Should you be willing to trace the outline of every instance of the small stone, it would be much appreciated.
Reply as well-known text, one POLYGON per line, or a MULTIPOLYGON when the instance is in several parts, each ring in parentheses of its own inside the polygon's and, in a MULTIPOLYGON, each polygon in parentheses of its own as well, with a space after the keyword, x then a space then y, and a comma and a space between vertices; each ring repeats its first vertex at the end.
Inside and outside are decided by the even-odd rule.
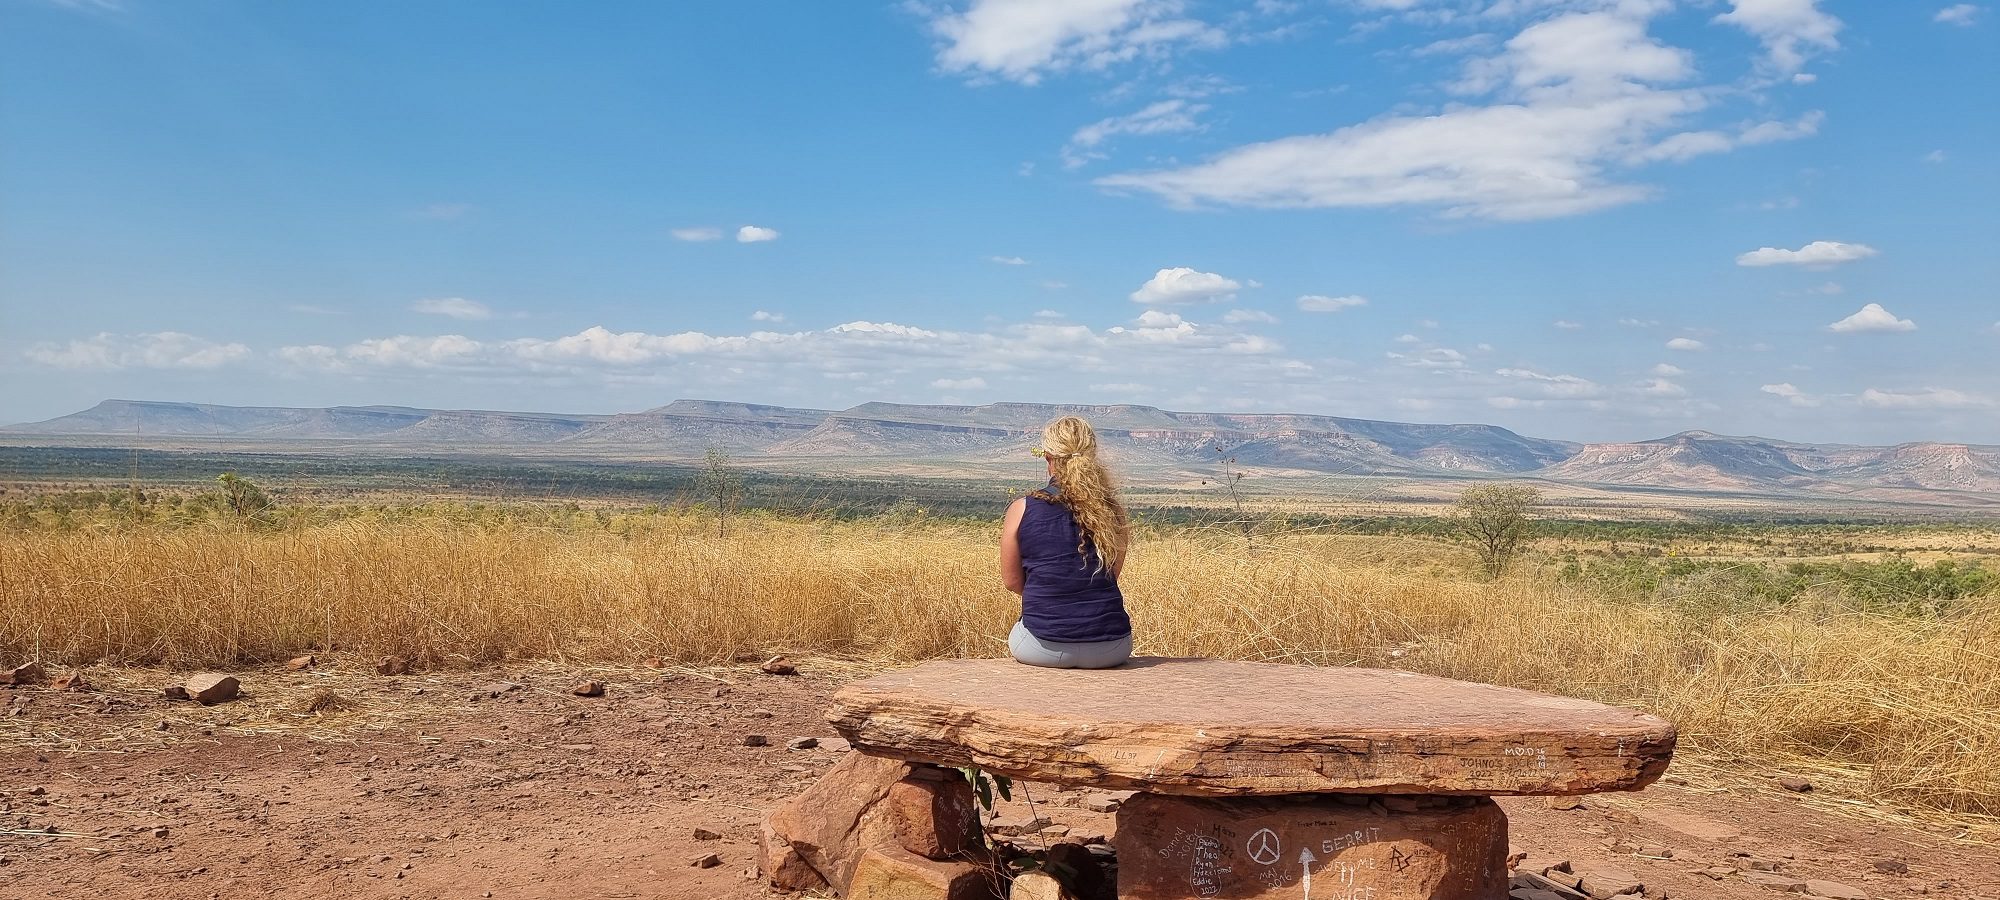
POLYGON ((1842 883, 1825 880, 1807 879, 1804 884, 1804 892, 1810 896, 1835 900, 1868 900, 1867 893, 1859 889, 1842 883))
POLYGON ((754 709, 747 714, 749 718, 762 719, 767 719, 772 718, 774 714, 770 710, 761 709, 754 709))
POLYGON ((1805 882, 1799 879, 1773 873, 1760 871, 1752 871, 1743 873, 1744 879, 1753 884, 1783 892, 1804 892, 1805 882))
POLYGON ((37 661, 31 661, 9 669, 0 669, 0 685, 11 685, 24 686, 40 681, 43 676, 43 669, 37 661))
POLYGON ((851 744, 843 738, 823 738, 820 743, 820 749, 833 753, 843 753, 851 750, 851 744))
POLYGON ((1067 895, 1059 881, 1048 873, 1040 871, 1028 871, 1016 876, 1013 880, 1008 896, 1009 900, 1063 900, 1067 895))
POLYGON ((1749 870, 1763 872, 1777 872, 1782 864, 1774 860, 1755 858, 1745 858, 1742 865, 1749 870))
POLYGON ((1549 809, 1556 810, 1575 810, 1582 806, 1582 799, 1577 796, 1549 796, 1544 799, 1545 806, 1549 809))
POLYGON ((665 668, 665 662, 661 657, 655 656, 645 658, 643 663, 647 668, 660 669, 665 668))
POLYGON ((820 742, 818 738, 812 737, 800 737, 792 740, 787 743, 787 749, 795 751, 810 750, 818 747, 820 742))
POLYGON ((602 682, 594 680, 586 680, 573 687, 571 693, 581 697, 596 697, 603 696, 605 692, 605 686, 602 682))
POLYGON ((1713 866, 1700 870, 1695 870, 1695 874, 1702 875, 1714 880, 1720 881, 1737 874, 1738 870, 1732 867, 1724 866, 1713 866))
POLYGON ((769 746, 769 740, 767 736, 760 734, 748 734, 743 736, 742 741, 743 745, 749 747, 762 747, 769 746))
POLYGON ((408 675, 412 667, 409 659, 399 656, 384 656, 377 663, 375 669, 378 675, 387 676, 397 676, 408 675))
POLYGON ((190 698, 204 705, 209 705, 233 699, 238 696, 240 689, 239 681, 232 676, 218 673, 199 673, 188 678, 183 685, 184 692, 190 698))
POLYGON ((1814 788, 1813 783, 1802 777, 1786 775, 1777 777, 1774 781, 1781 787, 1792 792, 1811 792, 1814 788))
POLYGON ((1533 891, 1545 896, 1534 900, 1545 900, 1550 897, 1559 900, 1585 900, 1586 895, 1572 886, 1552 877, 1540 875, 1530 872, 1518 872, 1510 880, 1510 887, 1517 890, 1533 891))
POLYGON ((693 839, 699 841, 707 841, 718 840, 723 837, 720 833, 701 827, 695 827, 692 832, 693 839))
POLYGON ((1591 868, 1577 873, 1581 881, 1580 890, 1596 900, 1605 900, 1623 894, 1637 893, 1643 890, 1643 882, 1633 874, 1619 869, 1599 868, 1591 868))
POLYGON ((164 732, 170 729, 170 723, 164 720, 158 721, 155 726, 155 730, 164 732))
POLYGON ((1672 859, 1674 855, 1673 849, 1655 845, 1645 845, 1638 848, 1636 852, 1637 856, 1653 859, 1672 859))
POLYGON ((721 856, 711 853, 692 859, 688 865, 698 868, 704 869, 718 867, 722 862, 721 856))
POLYGON ((782 676, 793 676, 798 674, 796 666, 788 661, 782 656, 776 656, 767 661, 760 666, 760 670, 766 674, 782 676))
POLYGON ((74 671, 54 679, 50 683, 50 689, 58 691, 85 691, 91 688, 80 671, 74 671))
POLYGON ((1903 875, 1909 872, 1907 864, 1899 860, 1885 859, 1874 861, 1873 866, 1876 871, 1885 874, 1903 875))
POLYGON ((318 662, 316 656, 306 655, 290 659, 286 664, 286 669, 292 671, 305 671, 313 668, 318 662))
POLYGON ((1104 814, 1115 813, 1122 805, 1127 796, 1124 795, 1111 794, 1086 797, 1082 802, 1082 808, 1091 812, 1104 814))
POLYGON ((165 838, 169 836, 170 832, 169 828, 165 826, 159 826, 152 829, 152 836, 159 838, 165 838))
POLYGON ((1033 834, 1042 831, 1051 824, 1049 819, 1039 816, 997 819, 988 823, 987 830, 996 835, 1009 836, 1017 836, 1033 834))
POLYGON ((186 689, 180 685, 169 685, 162 688, 162 694, 165 699, 172 701, 183 701, 191 699, 186 689))

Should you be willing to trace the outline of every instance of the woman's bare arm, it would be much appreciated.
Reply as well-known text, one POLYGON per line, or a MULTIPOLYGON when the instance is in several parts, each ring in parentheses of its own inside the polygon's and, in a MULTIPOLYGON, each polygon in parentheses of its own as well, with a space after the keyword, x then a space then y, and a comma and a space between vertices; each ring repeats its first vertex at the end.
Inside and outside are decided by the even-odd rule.
POLYGON ((1125 552, 1115 563, 1107 568, 1113 582, 1118 581, 1123 569, 1128 561, 1131 553, 1131 542, 1129 536, 1130 532, 1128 526, 1125 544, 1125 552))
POLYGON ((1011 503, 1005 514, 1001 539, 999 567, 1002 583, 1012 593, 1021 594, 1024 586, 1025 574, 1022 564, 1018 539, 1018 530, 1025 513, 1026 499, 1022 498, 1011 503))

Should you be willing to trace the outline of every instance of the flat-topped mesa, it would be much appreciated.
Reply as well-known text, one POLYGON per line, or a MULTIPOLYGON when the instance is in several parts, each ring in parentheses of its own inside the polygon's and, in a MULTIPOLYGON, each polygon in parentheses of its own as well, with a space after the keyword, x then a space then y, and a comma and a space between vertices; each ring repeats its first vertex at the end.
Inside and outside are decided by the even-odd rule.
POLYGON ((1661 718, 1588 701, 1391 670, 1299 666, 1202 659, 1139 658, 1115 670, 1052 670, 996 659, 935 661, 850 684, 835 696, 827 718, 856 749, 872 755, 952 766, 969 766, 1028 780, 1172 794, 1221 796, 1320 793, 1467 795, 1578 794, 1644 788, 1666 770, 1676 741, 1675 727, 1661 718))

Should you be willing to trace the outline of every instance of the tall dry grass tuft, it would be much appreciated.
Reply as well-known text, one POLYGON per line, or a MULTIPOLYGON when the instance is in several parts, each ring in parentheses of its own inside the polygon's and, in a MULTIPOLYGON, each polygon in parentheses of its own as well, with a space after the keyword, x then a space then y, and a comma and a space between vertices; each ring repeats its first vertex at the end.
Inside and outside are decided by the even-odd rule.
MULTIPOLYGON (((148 527, 101 531, 0 533, 0 660, 37 655, 49 664, 119 663, 203 667, 270 661, 318 648, 402 654, 449 666, 517 658, 618 660, 655 655, 698 664, 783 652, 835 654, 886 661, 1001 654, 1015 601, 997 585, 991 528, 748 520, 718 540, 711 520, 672 514, 605 518, 586 528, 353 519, 283 531, 148 527)), ((1776 609, 1610 597, 1529 575, 1486 584, 1464 576, 1471 563, 1452 547, 1402 538, 1282 536, 1248 550, 1241 539, 1184 532, 1141 536, 1124 577, 1143 653, 1388 666, 1637 705, 1677 721, 1687 749, 1706 758, 1754 762, 1808 756, 1833 769, 1862 773, 1858 788, 1912 807, 2000 816, 2000 628, 1994 597, 1979 598, 1950 619, 1870 615, 1830 594, 1776 609)))

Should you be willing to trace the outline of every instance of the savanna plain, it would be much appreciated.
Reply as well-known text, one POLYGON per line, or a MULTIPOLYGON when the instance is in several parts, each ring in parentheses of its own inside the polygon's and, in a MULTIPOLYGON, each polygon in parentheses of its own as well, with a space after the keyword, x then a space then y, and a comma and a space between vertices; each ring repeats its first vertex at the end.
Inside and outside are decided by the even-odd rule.
MULTIPOLYGON (((750 860, 758 814, 811 781, 843 752, 818 713, 844 680, 926 658, 1001 655, 1016 605, 993 574, 997 516, 942 515, 905 502, 857 514, 602 501, 483 502, 404 495, 332 500, 274 488, 248 509, 224 488, 140 492, 15 485, 0 500, 0 669, 38 661, 46 677, 10 690, 0 727, 0 897, 238 897, 313 891, 369 897, 765 897, 750 860), (159 689, 199 670, 236 675, 244 696, 212 707, 166 701, 159 689), (799 677, 766 676, 757 664, 780 654, 799 666, 799 677), (384 656, 410 661, 409 674, 377 674, 384 656), (50 681, 75 671, 83 683, 59 691, 50 681)), ((1378 519, 1297 515, 1267 498, 1251 516, 1154 514, 1145 509, 1125 579, 1140 653, 1395 668, 1627 704, 1672 719, 1682 736, 1674 768, 1654 789, 1557 808, 1534 798, 1507 801, 1516 843, 1534 855, 1623 860, 1682 897, 1761 897, 1761 887, 1704 878, 1698 870, 1755 858, 1882 896, 2000 897, 2000 529, 1990 523, 1720 522, 1682 515, 1642 522, 1543 520, 1502 574, 1489 577, 1446 506, 1378 519)), ((1050 786, 1041 795, 1074 836, 1102 832, 1111 822, 1050 786)))

